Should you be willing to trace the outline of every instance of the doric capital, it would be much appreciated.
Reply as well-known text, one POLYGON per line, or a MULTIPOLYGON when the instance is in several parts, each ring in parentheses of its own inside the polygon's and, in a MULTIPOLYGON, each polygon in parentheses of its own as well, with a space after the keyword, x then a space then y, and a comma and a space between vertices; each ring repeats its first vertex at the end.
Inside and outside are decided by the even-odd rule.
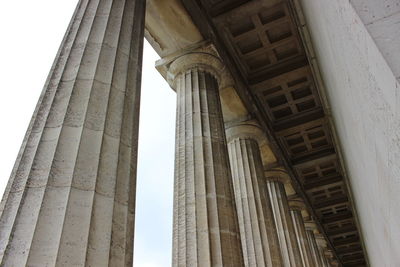
POLYGON ((264 175, 265 173, 265 178, 270 181, 276 181, 280 182, 284 184, 292 182, 291 181, 291 179, 289 175, 286 170, 282 167, 278 167, 280 168, 276 168, 265 170, 264 175))
POLYGON ((314 231, 319 229, 318 228, 315 222, 313 221, 305 221, 304 224, 305 224, 305 228, 308 230, 314 231))
POLYGON ((228 70, 223 63, 215 49, 212 45, 208 44, 189 51, 186 51, 181 54, 175 56, 174 59, 169 62, 168 67, 167 75, 166 79, 172 88, 175 88, 175 81, 179 74, 194 68, 202 70, 211 74, 217 79, 219 84, 219 88, 223 88, 234 85, 234 82, 228 70))
POLYGON ((334 255, 332 251, 333 250, 327 249, 324 251, 324 254, 328 260, 332 260, 334 257, 334 255))
POLYGON ((336 267, 340 266, 338 261, 335 259, 333 259, 328 262, 330 263, 332 267, 336 267))
POLYGON ((240 138, 244 138, 242 139, 248 138, 256 140, 260 146, 265 143, 267 143, 267 139, 264 132, 263 131, 257 122, 257 121, 253 120, 250 120, 246 121, 228 125, 226 125, 226 133, 227 141, 229 142, 235 139, 240 138))
POLYGON ((293 210, 300 210, 298 211, 306 210, 306 206, 303 200, 299 198, 289 198, 288 200, 289 208, 293 210))
POLYGON ((327 247, 327 242, 325 238, 322 234, 315 234, 316 243, 319 244, 317 245, 323 248, 327 247))

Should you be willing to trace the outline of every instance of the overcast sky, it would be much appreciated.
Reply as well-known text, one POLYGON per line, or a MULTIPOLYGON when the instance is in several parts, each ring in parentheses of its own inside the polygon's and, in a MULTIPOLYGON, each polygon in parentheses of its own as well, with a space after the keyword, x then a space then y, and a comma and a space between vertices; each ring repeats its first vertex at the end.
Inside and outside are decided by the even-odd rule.
MULTIPOLYGON (((18 1, 0 1, 0 81, 0 192, 3 192, 37 101, 61 41, 78 0, 20 0, 18 1)), ((135 258, 134 267, 165 267, 171 265, 173 165, 174 161, 175 94, 154 68, 154 62, 159 58, 149 44, 145 43, 142 88, 140 127, 137 196, 136 209, 135 258)))

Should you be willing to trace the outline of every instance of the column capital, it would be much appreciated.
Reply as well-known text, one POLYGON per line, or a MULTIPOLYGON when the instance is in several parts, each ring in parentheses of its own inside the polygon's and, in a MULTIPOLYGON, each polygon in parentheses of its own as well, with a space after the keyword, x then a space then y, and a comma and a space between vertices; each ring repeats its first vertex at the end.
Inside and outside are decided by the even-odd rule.
POLYGON ((230 125, 225 125, 226 135, 227 141, 229 142, 233 140, 233 139, 242 138, 250 138, 256 140, 261 147, 261 144, 267 143, 267 139, 265 135, 265 134, 256 120, 252 119, 250 120, 238 122, 228 124, 230 125))
POLYGON ((325 256, 330 260, 334 259, 334 255, 332 250, 328 249, 327 248, 324 252, 325 256))
POLYGON ((336 267, 340 266, 338 261, 335 259, 331 260, 328 262, 330 263, 332 267, 336 267))
POLYGON ((327 246, 327 242, 325 238, 322 234, 315 234, 315 238, 318 245, 319 246, 323 248, 326 248, 327 246))
POLYGON ((300 210, 298 211, 306 210, 307 208, 303 200, 302 199, 297 197, 298 198, 289 198, 288 200, 289 208, 292 210, 300 210))
POLYGON ((264 171, 265 177, 267 180, 272 181, 277 181, 282 183, 285 184, 291 183, 291 179, 287 171, 282 167, 276 167, 278 168, 269 169, 264 171))
POLYGON ((202 70, 211 74, 217 79, 219 84, 219 88, 224 88, 229 86, 234 87, 234 82, 229 71, 223 63, 213 45, 208 43, 207 43, 199 45, 200 46, 191 50, 187 50, 164 59, 164 63, 167 69, 166 79, 172 88, 175 88, 175 80, 181 73, 194 68, 202 70))
POLYGON ((307 230, 311 230, 313 231, 318 230, 318 228, 315 222, 313 221, 305 221, 304 224, 305 222, 305 226, 307 230))

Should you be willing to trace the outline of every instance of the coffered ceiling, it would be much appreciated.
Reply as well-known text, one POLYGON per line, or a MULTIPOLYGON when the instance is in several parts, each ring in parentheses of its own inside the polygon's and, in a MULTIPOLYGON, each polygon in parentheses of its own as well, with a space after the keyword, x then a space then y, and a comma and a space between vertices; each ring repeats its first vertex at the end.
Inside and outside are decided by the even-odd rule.
POLYGON ((343 266, 367 266, 350 194, 344 179, 345 173, 337 152, 338 146, 333 137, 332 124, 324 109, 318 86, 306 53, 295 19, 295 14, 289 1, 269 0, 181 0, 205 39, 211 40, 236 79, 238 93, 250 112, 260 120, 270 140, 273 149, 292 174, 297 193, 303 196, 310 208, 312 214, 315 218, 343 266))

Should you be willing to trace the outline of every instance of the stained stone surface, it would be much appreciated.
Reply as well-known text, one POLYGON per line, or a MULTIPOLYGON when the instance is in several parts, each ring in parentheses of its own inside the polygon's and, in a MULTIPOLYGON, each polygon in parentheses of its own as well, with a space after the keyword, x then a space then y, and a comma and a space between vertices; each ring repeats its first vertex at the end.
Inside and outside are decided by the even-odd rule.
POLYGON ((233 178, 236 204, 238 215, 245 265, 249 267, 256 266, 282 266, 282 261, 276 229, 275 223, 273 217, 269 194, 267 190, 266 182, 264 176, 259 146, 257 142, 252 136, 246 133, 262 131, 258 128, 252 125, 253 131, 247 131, 248 125, 241 125, 227 130, 228 148, 233 178))
POLYGON ((322 266, 323 262, 322 262, 320 257, 319 254, 318 246, 317 246, 314 234, 312 229, 306 228, 306 232, 307 238, 309 242, 311 250, 311 252, 315 267, 316 266, 322 266))
POLYGON ((315 234, 316 244, 317 244, 319 257, 323 267, 329 267, 330 265, 328 261, 328 259, 325 254, 327 247, 327 243, 325 239, 321 234, 317 234, 316 236, 315 234))
POLYGON ((133 240, 133 230, 135 211, 136 166, 142 52, 144 24, 145 1, 133 0, 80 0, 40 98, 14 168, 1 204, 0 230, 0 266, 132 266, 133 240))
POLYGON ((175 160, 174 207, 173 250, 173 267, 194 266, 205 266, 232 267, 243 266, 243 262, 238 224, 234 201, 233 187, 229 165, 219 94, 219 87, 217 79, 221 81, 219 75, 222 65, 214 55, 202 53, 192 53, 180 57, 172 63, 169 74, 170 80, 177 92, 176 154, 175 160))
POLYGON ((281 170, 271 170, 266 172, 265 173, 266 179, 274 216, 283 260, 283 266, 287 267, 298 266, 302 266, 302 262, 299 248, 297 243, 295 230, 293 224, 289 210, 288 202, 284 186, 284 182, 290 179, 285 171, 281 170))
POLYGON ((399 109, 400 98, 399 61, 399 0, 370 1, 366 0, 350 0, 326 1, 300 0, 314 46, 331 109, 348 174, 348 182, 351 188, 354 205, 353 209, 357 214, 360 225, 361 237, 365 247, 365 254, 370 266, 400 266, 400 227, 398 227, 400 220, 399 198, 400 182, 400 149, 399 134, 400 130, 399 109))
POLYGON ((308 240, 307 237, 306 231, 303 219, 301 212, 302 207, 296 203, 299 201, 289 201, 290 208, 290 212, 293 223, 298 245, 300 250, 301 258, 304 266, 308 266, 311 267, 315 266, 311 251, 310 245, 308 240))

